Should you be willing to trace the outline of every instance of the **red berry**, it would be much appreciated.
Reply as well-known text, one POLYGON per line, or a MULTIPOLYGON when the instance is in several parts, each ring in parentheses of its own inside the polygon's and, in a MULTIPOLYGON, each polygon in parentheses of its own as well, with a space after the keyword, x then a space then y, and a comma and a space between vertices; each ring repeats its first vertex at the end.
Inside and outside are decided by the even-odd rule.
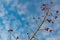
POLYGON ((42 8, 42 10, 46 10, 46 8, 42 8))
POLYGON ((50 29, 50 32, 54 31, 50 29))
POLYGON ((50 28, 45 28, 46 31, 50 30, 48 29, 50 28))
POLYGON ((53 20, 52 23, 53 24, 54 24, 53 20))
POLYGON ((41 6, 47 6, 49 4, 44 4, 41 6))

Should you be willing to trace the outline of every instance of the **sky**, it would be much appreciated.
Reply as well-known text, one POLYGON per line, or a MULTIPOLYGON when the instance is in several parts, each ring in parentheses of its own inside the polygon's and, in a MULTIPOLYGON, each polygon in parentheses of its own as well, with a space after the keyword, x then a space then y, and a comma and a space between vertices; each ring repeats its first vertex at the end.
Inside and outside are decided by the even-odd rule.
POLYGON ((17 35, 19 38, 19 40, 28 40, 28 37, 27 33, 31 34, 30 35, 31 38, 33 34, 32 30, 35 32, 38 27, 42 22, 43 19, 45 19, 41 16, 44 16, 46 12, 47 11, 42 11, 42 4, 48 4, 48 8, 51 8, 51 12, 50 10, 49 14, 52 13, 53 15, 53 17, 49 16, 47 16, 47 18, 52 20, 54 23, 55 24, 50 23, 46 21, 45 22, 42 26, 44 26, 42 28, 43 30, 46 26, 47 27, 53 30, 53 31, 52 33, 48 32, 50 31, 40 30, 35 37, 37 38, 35 39, 42 40, 60 40, 60 12, 58 13, 56 15, 56 10, 59 10, 60 11, 60 0, 0 0, 0 40, 10 40, 10 33, 7 31, 10 29, 14 30, 13 31, 11 36, 11 40, 16 40, 17 35), (56 16, 58 16, 58 18, 56 19, 53 18, 56 16), (52 4, 50 4, 51 1, 55 2, 52 4))

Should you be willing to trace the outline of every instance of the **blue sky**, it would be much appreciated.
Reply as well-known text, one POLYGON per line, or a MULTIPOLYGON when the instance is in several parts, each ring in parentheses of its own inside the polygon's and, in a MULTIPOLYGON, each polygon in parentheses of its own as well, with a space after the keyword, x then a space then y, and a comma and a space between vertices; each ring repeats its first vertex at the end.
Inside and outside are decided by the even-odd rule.
POLYGON ((60 40, 60 12, 58 14, 56 14, 56 10, 59 10, 60 11, 60 0, 0 0, 0 40, 10 40, 10 33, 8 32, 9 29, 12 29, 13 30, 11 37, 12 40, 16 40, 15 37, 19 36, 19 40, 28 40, 27 33, 29 33, 30 34, 30 38, 32 36, 33 33, 32 30, 35 32, 39 25, 40 25, 43 19, 43 17, 42 16, 44 16, 44 13, 46 12, 41 10, 41 7, 43 3, 48 4, 48 8, 51 8, 53 10, 49 12, 49 15, 50 13, 53 13, 53 17, 50 16, 50 17, 49 16, 47 18, 53 20, 54 24, 51 23, 49 23, 47 21, 43 24, 44 27, 41 28, 43 29, 44 27, 49 27, 51 29, 55 30, 51 33, 46 31, 47 31, 41 30, 37 33, 36 38, 40 40, 60 40), (58 18, 57 19, 54 19, 54 16, 58 16, 58 18), (53 1, 54 3, 53 5, 50 4, 51 1, 53 1), (29 25, 26 25, 27 21, 29 25), (32 18, 35 17, 35 20, 32 18), (38 19, 38 17, 41 19, 38 19), (33 29, 31 30, 31 29, 33 29), (14 35, 14 36, 13 36, 14 35))

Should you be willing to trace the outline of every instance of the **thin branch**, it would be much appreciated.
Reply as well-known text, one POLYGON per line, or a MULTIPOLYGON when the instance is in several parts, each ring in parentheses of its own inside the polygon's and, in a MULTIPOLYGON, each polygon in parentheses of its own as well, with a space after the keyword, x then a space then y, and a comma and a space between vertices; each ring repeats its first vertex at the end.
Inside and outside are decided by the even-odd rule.
MULTIPOLYGON (((28 32, 27 36, 28 34, 28 40, 30 40, 30 34, 28 32)), ((34 33, 34 31, 29 27, 32 32, 34 33)), ((34 39, 39 40, 38 38, 34 37, 34 39)), ((29 24, 29 26, 30 26, 30 25, 29 24)))
POLYGON ((28 40, 30 40, 30 35, 31 34, 27 33, 28 37, 28 40))
POLYGON ((10 40, 11 40, 11 31, 10 33, 10 40))
POLYGON ((35 31, 30 40, 32 40, 38 32, 42 26, 45 21, 47 15, 48 15, 48 11, 44 17, 44 19, 41 24, 36 31, 35 31))
POLYGON ((11 35, 15 38, 16 38, 12 33, 11 35))

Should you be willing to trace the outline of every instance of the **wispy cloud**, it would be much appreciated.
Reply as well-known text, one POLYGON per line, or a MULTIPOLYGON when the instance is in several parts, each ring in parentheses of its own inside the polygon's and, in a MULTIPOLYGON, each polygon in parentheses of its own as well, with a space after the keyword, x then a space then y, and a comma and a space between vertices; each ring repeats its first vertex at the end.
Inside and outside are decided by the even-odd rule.
POLYGON ((21 5, 23 4, 18 4, 17 7, 17 11, 19 15, 25 14, 29 11, 27 11, 27 7, 29 3, 24 3, 26 4, 21 5))

